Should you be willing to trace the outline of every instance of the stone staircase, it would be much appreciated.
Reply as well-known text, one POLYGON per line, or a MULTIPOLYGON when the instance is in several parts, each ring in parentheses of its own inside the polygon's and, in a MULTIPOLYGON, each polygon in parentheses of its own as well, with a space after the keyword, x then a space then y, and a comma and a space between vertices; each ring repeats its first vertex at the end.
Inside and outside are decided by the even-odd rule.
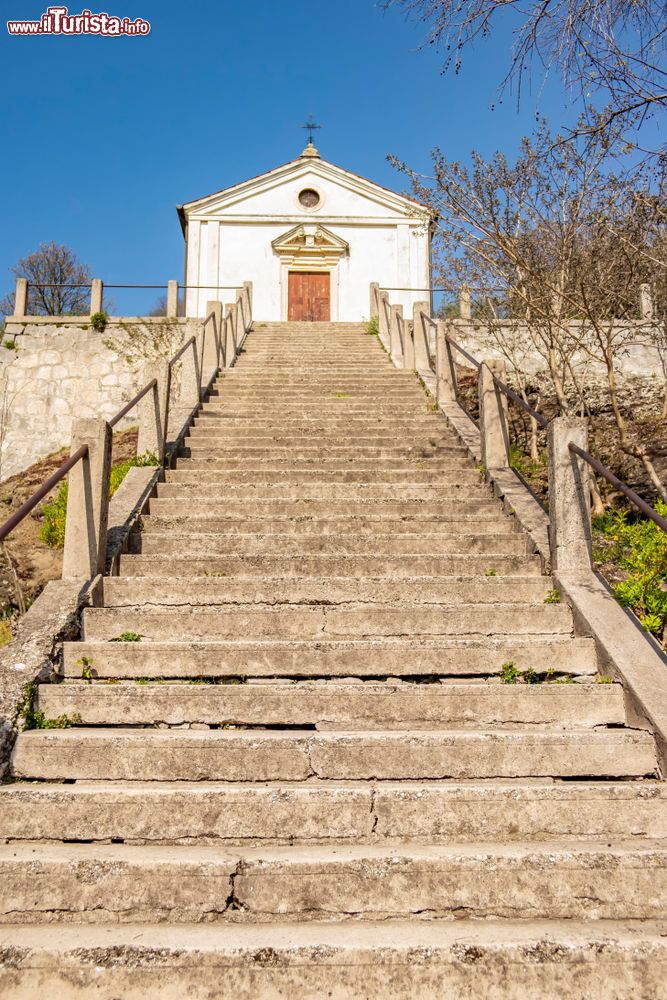
POLYGON ((160 487, 118 577, 104 579, 102 605, 84 611, 82 641, 64 644, 61 682, 39 686, 36 708, 70 727, 27 730, 16 741, 12 764, 15 781, 0 788, 0 994, 4 999, 60 998, 337 998, 547 997, 664 998, 667 994, 666 850, 667 812, 651 734, 627 727, 622 688, 600 676, 593 640, 574 636, 572 619, 512 518, 505 515, 413 373, 395 370, 381 346, 362 326, 258 324, 237 366, 220 377, 186 441, 185 453, 160 487))

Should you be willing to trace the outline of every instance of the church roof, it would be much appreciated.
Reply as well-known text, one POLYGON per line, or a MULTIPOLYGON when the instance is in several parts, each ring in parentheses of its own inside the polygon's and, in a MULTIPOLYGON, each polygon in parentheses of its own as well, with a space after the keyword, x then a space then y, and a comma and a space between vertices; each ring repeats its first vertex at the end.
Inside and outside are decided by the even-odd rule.
POLYGON ((178 206, 177 210, 183 232, 188 215, 193 211, 205 210, 208 203, 213 203, 228 199, 232 200, 237 196, 256 192, 283 179, 288 180, 292 175, 309 169, 322 176, 328 176, 332 179, 360 189, 360 193, 375 194, 375 198, 397 209, 414 213, 415 207, 428 212, 427 206, 417 200, 382 186, 377 183, 322 159, 311 142, 301 155, 296 159, 239 183, 178 206))

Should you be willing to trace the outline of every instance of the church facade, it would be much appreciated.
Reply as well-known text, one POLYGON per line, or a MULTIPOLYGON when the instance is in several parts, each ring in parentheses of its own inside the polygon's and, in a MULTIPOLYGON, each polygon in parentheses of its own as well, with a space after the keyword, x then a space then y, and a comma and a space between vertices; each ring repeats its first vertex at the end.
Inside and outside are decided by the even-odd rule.
POLYGON ((254 315, 264 321, 337 321, 358 322, 369 318, 369 285, 374 281, 391 290, 391 302, 402 303, 406 315, 414 302, 429 299, 431 226, 427 212, 418 202, 393 192, 322 159, 311 142, 298 159, 242 183, 177 207, 185 242, 185 307, 187 316, 204 316, 207 300, 234 301, 234 290, 246 280, 253 281, 254 315))

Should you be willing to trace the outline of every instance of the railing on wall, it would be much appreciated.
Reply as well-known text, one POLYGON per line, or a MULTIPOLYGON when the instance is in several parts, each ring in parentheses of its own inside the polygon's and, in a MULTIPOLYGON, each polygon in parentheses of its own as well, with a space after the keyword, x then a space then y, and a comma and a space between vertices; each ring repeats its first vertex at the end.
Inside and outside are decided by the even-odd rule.
POLYGON ((402 307, 390 304, 388 292, 375 283, 370 286, 371 319, 377 320, 379 336, 396 365, 434 378, 437 404, 445 413, 453 404, 471 420, 459 391, 455 354, 461 354, 477 373, 479 412, 478 428, 482 463, 490 477, 510 469, 510 443, 507 405, 513 402, 547 433, 549 500, 549 536, 552 568, 573 573, 592 572, 591 546, 590 477, 592 470, 615 486, 633 505, 662 530, 667 532, 667 521, 587 450, 588 430, 586 419, 566 416, 550 419, 536 410, 507 384, 505 362, 493 360, 478 360, 450 336, 451 323, 431 318, 427 303, 414 304, 412 321, 403 320, 402 307))
MULTIPOLYGON (((35 288, 50 290, 62 289, 67 291, 82 290, 89 290, 89 316, 93 316, 103 311, 105 290, 150 290, 166 292, 165 318, 177 318, 179 314, 180 295, 192 291, 200 292, 205 291, 218 294, 224 291, 238 292, 237 286, 210 285, 180 285, 178 281, 172 279, 165 284, 130 284, 106 283, 99 279, 93 279, 89 282, 76 284, 68 283, 30 283, 27 279, 17 278, 16 283, 13 315, 6 317, 6 322, 14 324, 36 319, 42 320, 49 318, 42 314, 30 313, 30 290, 35 288)), ((84 313, 70 317, 80 321, 84 313)))
POLYGON ((175 435, 176 442, 181 440, 221 369, 234 367, 252 324, 252 282, 246 282, 237 292, 236 301, 224 310, 219 300, 207 303, 206 316, 196 333, 189 337, 173 357, 152 363, 146 370, 147 381, 135 396, 109 421, 98 418, 75 420, 72 428, 70 456, 0 528, 1 543, 69 473, 69 478, 62 579, 90 579, 104 571, 106 561, 109 484, 113 428, 136 407, 138 411, 137 455, 154 454, 160 467, 170 458, 167 445, 172 371, 178 363, 182 365, 179 403, 186 411, 182 425, 175 435))

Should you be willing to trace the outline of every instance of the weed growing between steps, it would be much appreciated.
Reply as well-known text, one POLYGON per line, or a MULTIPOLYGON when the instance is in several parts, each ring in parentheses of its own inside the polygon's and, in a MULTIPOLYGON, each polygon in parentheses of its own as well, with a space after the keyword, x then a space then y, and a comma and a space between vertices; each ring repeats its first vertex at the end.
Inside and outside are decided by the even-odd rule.
POLYGON ((544 604, 561 604, 561 595, 559 589, 551 589, 547 594, 544 600, 544 604))
MULTIPOLYGON (((49 547, 61 549, 64 545, 68 490, 68 483, 65 479, 61 484, 59 491, 51 502, 45 505, 42 511, 44 520, 40 530, 40 538, 49 547)), ((146 452, 145 454, 131 458, 112 467, 110 474, 109 489, 109 499, 113 496, 122 483, 130 468, 137 467, 160 466, 159 458, 152 452, 146 452)))
POLYGON ((143 638, 141 634, 131 631, 123 632, 117 637, 109 641, 112 642, 141 642, 143 638))
POLYGON ((93 678, 92 669, 93 662, 91 658, 83 657, 76 661, 76 666, 81 666, 82 670, 81 677, 88 683, 92 683, 93 678))
MULTIPOLYGON (((508 661, 502 664, 499 675, 500 679, 503 684, 515 684, 519 683, 528 684, 566 684, 575 683, 573 678, 569 673, 556 678, 555 672, 551 667, 543 674, 530 667, 523 671, 519 670, 513 661, 508 661)), ((611 683, 611 677, 607 680, 598 683, 611 683)))
POLYGON ((77 713, 70 718, 65 713, 55 719, 47 719, 42 711, 35 708, 35 701, 38 685, 34 681, 25 685, 23 698, 19 705, 19 713, 23 721, 23 731, 54 729, 67 729, 81 722, 81 716, 77 713))

